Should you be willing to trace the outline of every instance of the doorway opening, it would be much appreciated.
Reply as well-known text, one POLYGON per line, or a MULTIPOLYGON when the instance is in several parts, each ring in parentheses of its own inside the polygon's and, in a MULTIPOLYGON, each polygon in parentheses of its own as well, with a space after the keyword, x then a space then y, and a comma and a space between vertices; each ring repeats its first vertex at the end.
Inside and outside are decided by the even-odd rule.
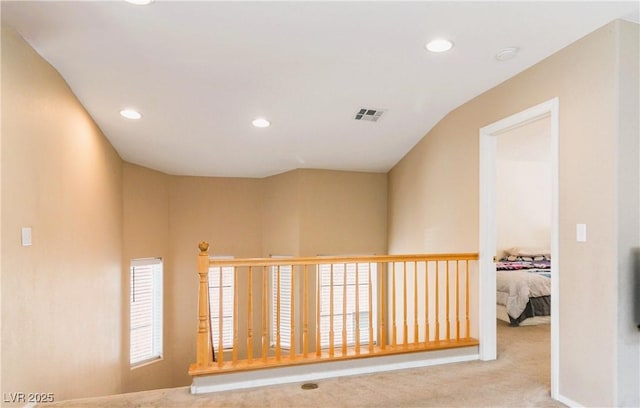
POLYGON ((551 270, 556 272, 551 274, 551 397, 558 399, 559 357, 559 291, 558 280, 559 260, 558 183, 558 159, 559 99, 554 98, 484 127, 479 130, 480 142, 479 217, 479 260, 480 278, 479 282, 480 300, 479 304, 480 324, 480 360, 494 360, 497 356, 496 270, 494 260, 497 255, 497 203, 496 199, 497 147, 498 136, 512 130, 548 117, 549 135, 550 188, 551 200, 550 230, 551 270))

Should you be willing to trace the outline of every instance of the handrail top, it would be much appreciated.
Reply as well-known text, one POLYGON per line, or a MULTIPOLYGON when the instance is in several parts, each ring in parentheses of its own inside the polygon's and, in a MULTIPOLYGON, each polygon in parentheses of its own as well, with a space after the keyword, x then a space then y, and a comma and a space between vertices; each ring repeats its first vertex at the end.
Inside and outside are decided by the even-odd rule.
MULTIPOLYGON (((405 262, 438 261, 456 261, 479 260, 479 253, 447 253, 445 254, 408 254, 374 255, 336 256, 294 257, 264 258, 249 258, 209 259, 209 266, 232 266, 236 267, 247 266, 266 266, 289 265, 305 265, 328 264, 353 263, 405 262)), ((209 255, 206 253, 201 253, 201 255, 209 255)))

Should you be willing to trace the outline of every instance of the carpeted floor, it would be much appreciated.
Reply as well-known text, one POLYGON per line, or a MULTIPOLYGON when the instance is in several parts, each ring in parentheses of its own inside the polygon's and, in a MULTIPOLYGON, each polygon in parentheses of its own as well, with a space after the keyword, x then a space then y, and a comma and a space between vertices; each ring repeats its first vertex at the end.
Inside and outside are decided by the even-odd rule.
POLYGON ((565 406, 550 398, 550 325, 511 328, 504 322, 498 320, 498 360, 489 362, 477 361, 317 381, 318 389, 303 390, 300 383, 200 395, 191 395, 187 387, 150 391, 89 399, 61 402, 47 406, 84 407, 415 407, 561 407, 565 406))

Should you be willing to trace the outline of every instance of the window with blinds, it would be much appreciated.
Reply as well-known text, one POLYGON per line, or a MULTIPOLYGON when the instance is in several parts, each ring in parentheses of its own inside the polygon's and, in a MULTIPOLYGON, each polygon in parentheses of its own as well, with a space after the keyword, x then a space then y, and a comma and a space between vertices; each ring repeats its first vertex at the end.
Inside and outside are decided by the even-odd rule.
MULTIPOLYGON (((221 309, 220 304, 221 294, 222 296, 222 349, 231 349, 233 346, 233 328, 234 322, 233 307, 234 285, 234 267, 211 267, 209 270, 209 302, 210 308, 212 341, 216 350, 219 350, 220 338, 220 313, 221 309)), ((234 257, 226 256, 224 257, 215 257, 212 259, 231 259, 234 257)))
MULTIPOLYGON (((271 266, 271 322, 270 345, 275 347, 277 339, 278 323, 280 327, 280 345, 281 349, 290 349, 291 345, 291 315, 292 265, 271 266), (278 297, 280 300, 280 316, 278 322, 277 310, 278 312, 278 297)), ((276 258, 287 258, 285 257, 273 257, 276 258)))
POLYGON ((357 321, 356 316, 356 290, 358 294, 358 311, 360 339, 360 344, 367 344, 371 341, 376 342, 376 327, 377 291, 376 287, 377 275, 377 268, 375 263, 349 263, 345 264, 325 264, 319 265, 320 305, 320 339, 322 349, 330 346, 331 287, 333 287, 333 329, 334 335, 333 342, 334 346, 342 346, 342 339, 343 323, 345 323, 347 345, 354 345, 355 341, 357 321), (370 313, 373 324, 373 339, 369 338, 370 313), (371 292, 372 306, 373 310, 369 310, 369 298, 371 292), (345 285, 346 287, 346 310, 344 306, 345 285), (358 281, 356 286, 356 271, 358 276, 358 281), (346 269, 346 282, 345 279, 345 267, 346 269))
POLYGON ((150 259, 136 259, 131 261, 130 270, 130 363, 133 367, 153 360, 162 358, 162 326, 163 320, 162 297, 162 260, 158 258, 150 259))

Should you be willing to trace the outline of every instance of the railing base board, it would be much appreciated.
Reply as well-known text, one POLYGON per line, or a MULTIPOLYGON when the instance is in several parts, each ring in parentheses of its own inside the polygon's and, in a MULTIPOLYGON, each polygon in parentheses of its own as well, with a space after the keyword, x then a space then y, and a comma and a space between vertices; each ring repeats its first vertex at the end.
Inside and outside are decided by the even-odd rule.
POLYGON ((317 362, 311 367, 305 364, 279 366, 248 371, 226 371, 224 375, 218 375, 222 372, 194 375, 190 393, 196 394, 234 390, 280 384, 313 381, 330 378, 429 366, 476 360, 479 360, 478 347, 474 345, 433 351, 421 351, 371 356, 371 358, 355 358, 317 362))
POLYGON ((226 374, 233 372, 269 369, 276 367, 291 366, 339 361, 386 356, 409 353, 430 352, 441 350, 475 346, 479 344, 478 340, 474 338, 433 341, 426 344, 422 343, 405 345, 399 344, 395 346, 387 345, 383 348, 376 345, 371 352, 367 345, 361 346, 358 354, 353 347, 349 347, 344 355, 341 349, 335 349, 332 356, 325 349, 319 356, 314 353, 309 353, 307 358, 300 354, 293 356, 284 354, 280 357, 270 356, 264 359, 260 358, 254 358, 251 363, 246 360, 234 361, 224 361, 221 365, 212 361, 207 367, 199 367, 195 364, 190 365, 189 372, 191 376, 226 374))

